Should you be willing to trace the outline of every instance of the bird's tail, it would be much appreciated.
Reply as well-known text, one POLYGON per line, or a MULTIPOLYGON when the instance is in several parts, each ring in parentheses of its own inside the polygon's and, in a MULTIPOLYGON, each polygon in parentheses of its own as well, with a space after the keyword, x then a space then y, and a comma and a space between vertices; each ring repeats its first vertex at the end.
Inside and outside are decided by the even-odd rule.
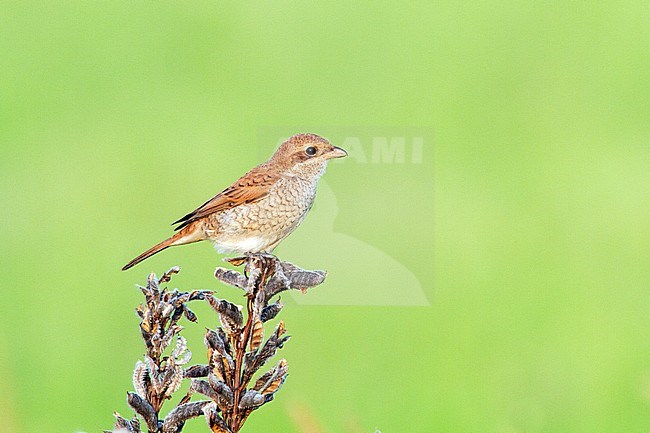
POLYGON ((182 230, 169 238, 163 241, 144 252, 126 264, 121 270, 124 271, 129 269, 142 261, 159 252, 171 246, 186 244, 196 242, 203 239, 199 230, 195 230, 197 229, 191 225, 186 227, 182 230))

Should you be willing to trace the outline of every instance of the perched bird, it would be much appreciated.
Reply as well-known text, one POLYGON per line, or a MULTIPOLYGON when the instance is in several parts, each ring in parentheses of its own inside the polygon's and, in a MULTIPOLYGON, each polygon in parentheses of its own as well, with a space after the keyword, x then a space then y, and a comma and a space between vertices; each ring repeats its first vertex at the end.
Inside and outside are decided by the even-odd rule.
POLYGON ((121 270, 126 270, 153 255, 171 246, 187 244, 205 240, 211 240, 220 253, 271 253, 276 246, 299 226, 312 206, 318 181, 324 173, 329 159, 347 156, 347 151, 330 144, 329 140, 314 134, 297 134, 282 143, 270 159, 251 170, 230 186, 195 210, 176 221, 178 233, 147 250, 126 264, 121 270))

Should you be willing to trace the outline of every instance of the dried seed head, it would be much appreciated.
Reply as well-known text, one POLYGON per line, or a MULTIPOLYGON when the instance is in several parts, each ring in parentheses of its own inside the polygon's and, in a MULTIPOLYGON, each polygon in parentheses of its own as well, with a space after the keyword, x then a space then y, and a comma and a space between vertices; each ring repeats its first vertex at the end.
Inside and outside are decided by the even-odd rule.
POLYGON ((259 407, 270 400, 270 398, 268 398, 264 395, 254 390, 248 390, 242 397, 239 403, 238 407, 241 409, 253 410, 259 407))
POLYGON ((130 421, 124 418, 117 412, 113 412, 116 419, 114 426, 114 431, 105 433, 141 433, 140 424, 138 419, 135 415, 130 421))
POLYGON ((146 363, 147 369, 148 374, 151 386, 153 386, 158 395, 163 390, 155 389, 158 381, 159 371, 159 367, 153 359, 147 355, 145 355, 144 362, 146 363))
POLYGON ((197 402, 183 403, 174 408, 165 418, 162 427, 162 431, 165 433, 179 432, 183 424, 188 420, 199 416, 203 414, 203 409, 210 401, 199 401, 197 402))
POLYGON ((251 389, 258 391, 260 391, 269 380, 274 373, 275 371, 275 366, 273 369, 265 373, 257 379, 257 380, 254 385, 251 389))
POLYGON ((141 397, 147 399, 147 388, 149 383, 149 379, 147 367, 145 363, 141 361, 137 361, 134 370, 132 379, 134 388, 137 394, 141 397))
POLYGON ((220 320, 223 327, 226 332, 232 335, 236 333, 241 329, 243 320, 242 312, 240 307, 227 301, 222 300, 220 303, 220 320))
POLYGON ((158 281, 158 285, 160 285, 166 283, 170 281, 173 274, 176 274, 180 272, 180 267, 178 266, 174 266, 162 275, 161 277, 158 281))
POLYGON ((184 306, 183 311, 187 319, 192 322, 196 323, 198 320, 197 316, 188 308, 184 306))
POLYGON ((262 309, 260 317, 262 322, 266 322, 276 317, 282 309, 284 305, 278 301, 276 303, 268 305, 262 309))
POLYGON ((181 336, 177 337, 177 344, 175 348, 172 352, 172 359, 176 359, 184 355, 187 350, 187 342, 185 338, 181 336))
POLYGON ((279 389, 286 379, 288 366, 285 359, 281 359, 275 367, 263 375, 257 380, 253 389, 265 395, 276 393, 279 389))
POLYGON ((158 288, 158 284, 157 279, 155 273, 151 272, 147 277, 147 284, 153 288, 157 289, 158 288))
POLYGON ((143 333, 150 333, 151 331, 151 313, 148 309, 145 313, 145 316, 140 324, 140 327, 143 333))
POLYGON ((255 351, 261 344, 263 340, 264 333, 264 329, 262 321, 259 317, 255 316, 253 319, 253 326, 252 333, 250 339, 250 350, 255 351))
POLYGON ((209 374, 212 369, 212 367, 208 365, 194 365, 184 370, 184 378, 194 378, 205 377, 209 374))
POLYGON ((234 369, 234 361, 232 357, 228 352, 229 346, 225 345, 224 340, 226 337, 224 333, 222 337, 223 330, 219 329, 220 333, 218 333, 208 329, 206 332, 205 342, 208 347, 208 356, 210 364, 213 366, 213 372, 220 380, 227 381, 230 376, 230 372, 234 369))
POLYGON ((174 311, 174 305, 168 304, 166 305, 165 305, 162 311, 162 316, 165 317, 170 317, 172 312, 174 311))
POLYGON ((213 350, 219 351, 223 344, 221 339, 219 335, 214 331, 210 329, 206 329, 206 334, 204 338, 204 342, 208 349, 213 350))
POLYGON ((127 393, 127 401, 129 405, 132 409, 144 419, 150 431, 156 431, 158 423, 158 418, 155 410, 151 404, 146 400, 134 393, 127 393))
POLYGON ((220 365, 222 365, 222 374, 223 380, 230 378, 235 368, 234 364, 234 360, 228 356, 223 356, 222 354, 220 361, 220 365))
POLYGON ((241 311, 242 307, 231 303, 225 300, 220 300, 211 295, 205 297, 212 308, 219 313, 220 320, 223 327, 228 334, 233 335, 241 329, 243 321, 243 316, 241 311))
POLYGON ((234 405, 234 394, 232 390, 226 383, 219 379, 213 374, 208 374, 208 382, 217 395, 217 399, 215 401, 218 405, 221 410, 225 412, 232 408, 234 405))
POLYGON ((280 337, 285 331, 283 322, 279 323, 274 332, 260 348, 257 353, 252 353, 247 354, 243 375, 243 379, 247 381, 272 357, 276 354, 277 350, 283 347, 284 343, 289 340, 289 336, 280 337))
POLYGON ((315 271, 305 270, 294 265, 288 262, 280 262, 279 266, 281 270, 276 270, 275 275, 271 278, 266 286, 265 290, 268 299, 277 294, 285 290, 292 289, 297 289, 304 292, 308 289, 316 286, 322 283, 326 276, 326 271, 315 271))
MULTIPOLYGON (((273 304, 267 304, 276 294, 289 289, 305 290, 321 283, 325 277, 325 272, 304 270, 290 263, 279 261, 275 256, 250 254, 245 257, 228 261, 236 265, 246 265, 243 273, 221 268, 215 269, 215 277, 225 283, 245 290, 248 295, 248 325, 244 327, 243 307, 214 297, 210 291, 195 290, 190 293, 167 289, 164 285, 181 269, 175 266, 158 279, 153 273, 148 276, 146 286, 140 288, 147 300, 135 310, 141 319, 140 326, 147 352, 143 361, 136 363, 133 376, 134 393, 128 393, 128 403, 146 422, 149 430, 161 433, 179 433, 186 420, 203 413, 213 433, 231 433, 233 429, 239 431, 243 423, 251 412, 272 399, 287 378, 287 362, 281 359, 274 368, 259 377, 252 388, 248 389, 251 378, 289 340, 282 320, 264 342, 264 323, 276 317, 283 307, 279 300, 273 304), (197 365, 184 369, 192 357, 184 338, 179 336, 182 328, 178 323, 183 316, 194 323, 198 318, 185 304, 192 300, 207 300, 219 316, 222 327, 206 332, 205 341, 208 351, 208 365, 197 365), (183 378, 191 378, 190 390, 164 421, 157 418, 163 402, 180 388, 183 378), (209 397, 212 401, 191 402, 190 398, 195 391, 209 397), (165 356, 166 348, 172 345, 175 336, 176 342, 169 356, 165 356)), ((115 427, 129 433, 141 433, 136 417, 132 422, 119 417, 115 427)))
POLYGON ((191 390, 199 393, 204 395, 214 401, 218 401, 218 395, 216 391, 210 385, 207 381, 199 379, 191 379, 191 390))
POLYGON ((222 259, 227 262, 232 264, 234 266, 240 266, 246 262, 248 258, 249 257, 243 256, 239 257, 227 258, 222 259))
POLYGON ((271 381, 261 390, 264 395, 270 394, 274 394, 280 387, 284 382, 286 378, 286 374, 281 376, 276 377, 271 381))
POLYGON ((232 356, 233 354, 232 348, 231 348, 228 337, 224 330, 220 327, 217 327, 217 332, 223 343, 225 349, 228 354, 232 356))
POLYGON ((279 337, 283 335, 286 331, 285 328, 284 321, 280 321, 276 329, 275 334, 279 337))
POLYGON ((287 367, 286 360, 282 359, 276 367, 274 372, 264 385, 261 390, 262 393, 266 395, 269 394, 273 394, 277 392, 286 379, 287 375, 287 367))
POLYGON ((187 350, 182 354, 184 355, 180 358, 175 359, 174 363, 179 366, 181 366, 186 364, 190 361, 192 356, 192 352, 188 350, 187 350))
POLYGON ((231 286, 240 288, 241 289, 245 289, 247 285, 247 280, 245 276, 236 271, 224 268, 218 267, 215 271, 215 277, 224 283, 231 286))
POLYGON ((175 392, 179 389, 182 383, 184 377, 182 367, 175 366, 172 370, 171 368, 167 370, 169 372, 169 377, 166 381, 166 388, 163 397, 166 399, 170 399, 175 392))
POLYGON ((213 367, 211 373, 220 380, 225 382, 225 381, 229 380, 229 376, 223 360, 219 355, 212 362, 213 367))
POLYGON ((211 403, 206 405, 203 409, 205 415, 206 421, 209 427, 213 433, 232 433, 228 426, 218 413, 218 409, 215 403, 211 403))

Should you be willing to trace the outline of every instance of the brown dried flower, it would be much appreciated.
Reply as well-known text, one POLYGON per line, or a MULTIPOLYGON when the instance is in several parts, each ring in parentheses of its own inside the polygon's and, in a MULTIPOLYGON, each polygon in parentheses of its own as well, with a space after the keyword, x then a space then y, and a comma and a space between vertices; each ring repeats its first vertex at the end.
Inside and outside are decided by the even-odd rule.
POLYGON ((252 254, 227 260, 235 266, 245 265, 243 273, 223 268, 216 268, 215 277, 224 283, 241 289, 246 293, 246 316, 241 312, 245 309, 226 300, 216 298, 211 291, 182 292, 161 287, 181 270, 176 266, 159 278, 150 273, 145 287, 140 287, 146 301, 135 310, 141 319, 140 329, 146 348, 144 359, 137 361, 133 374, 134 392, 127 393, 127 402, 137 415, 129 420, 115 412, 114 432, 142 433, 139 417, 143 420, 149 433, 180 433, 187 420, 203 415, 213 433, 237 433, 252 412, 272 400, 287 377, 287 362, 282 358, 275 367, 261 375, 251 386, 251 381, 261 368, 289 340, 282 320, 264 342, 264 323, 275 318, 284 306, 279 300, 269 303, 279 293, 292 289, 305 291, 322 283, 326 275, 325 271, 308 271, 270 255, 252 254), (183 317, 192 322, 198 321, 196 316, 187 306, 187 302, 205 299, 219 316, 221 326, 213 330, 207 328, 204 340, 207 350, 207 363, 187 366, 192 356, 186 341, 180 334, 183 328, 178 322, 183 317), (161 408, 180 388, 183 380, 191 380, 190 390, 164 418, 160 417, 161 408), (205 396, 208 400, 190 401, 194 393, 205 396))

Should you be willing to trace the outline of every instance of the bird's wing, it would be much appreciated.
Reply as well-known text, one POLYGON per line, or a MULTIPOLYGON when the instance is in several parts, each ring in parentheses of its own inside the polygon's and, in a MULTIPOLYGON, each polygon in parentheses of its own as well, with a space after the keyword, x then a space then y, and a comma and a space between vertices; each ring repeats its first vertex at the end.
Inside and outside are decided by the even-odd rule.
POLYGON ((195 210, 176 221, 172 224, 181 224, 174 230, 179 230, 194 221, 213 213, 228 209, 233 208, 242 204, 252 203, 257 201, 268 195, 271 188, 279 179, 280 175, 262 167, 256 167, 238 180, 232 185, 211 199, 195 210))

